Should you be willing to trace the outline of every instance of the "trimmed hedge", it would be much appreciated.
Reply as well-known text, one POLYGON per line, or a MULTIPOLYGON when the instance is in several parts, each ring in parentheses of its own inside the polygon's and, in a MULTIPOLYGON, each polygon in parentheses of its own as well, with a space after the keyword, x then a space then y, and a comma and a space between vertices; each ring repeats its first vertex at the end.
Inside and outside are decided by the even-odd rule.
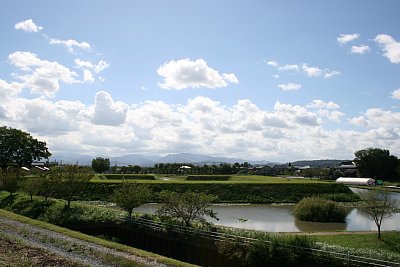
POLYGON ((188 175, 185 180, 192 181, 227 181, 232 177, 228 175, 188 175))
POLYGON ((120 180, 124 179, 129 180, 156 180, 155 176, 150 174, 103 174, 99 177, 101 177, 108 180, 120 180))
MULTIPOLYGON (((351 199, 356 202, 360 198, 355 194, 346 186, 342 184, 332 183, 318 183, 296 184, 265 184, 243 183, 236 184, 224 183, 158 183, 146 183, 149 189, 154 193, 150 202, 160 202, 156 193, 166 190, 168 191, 183 192, 189 191, 196 192, 202 192, 214 195, 218 197, 216 202, 239 203, 293 203, 298 202, 305 197, 320 196, 329 195, 329 199, 334 195, 344 198, 344 201, 348 201, 351 199)), ((82 200, 110 200, 110 197, 115 189, 124 185, 120 183, 103 183, 97 182, 95 183, 89 183, 85 190, 81 196, 82 200)))

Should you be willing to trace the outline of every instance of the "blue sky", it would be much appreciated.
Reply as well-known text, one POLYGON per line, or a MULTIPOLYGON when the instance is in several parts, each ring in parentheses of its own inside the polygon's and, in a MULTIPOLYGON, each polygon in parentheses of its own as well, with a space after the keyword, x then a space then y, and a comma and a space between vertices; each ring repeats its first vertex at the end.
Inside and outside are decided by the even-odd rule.
POLYGON ((0 31, 2 35, 0 46, 0 124, 22 129, 45 141, 53 153, 77 153, 110 156, 137 153, 156 155, 184 152, 276 161, 290 161, 298 159, 351 158, 356 150, 371 147, 382 147, 400 156, 400 33, 398 13, 400 2, 387 1, 242 1, 5 1, 0 12, 0 31))

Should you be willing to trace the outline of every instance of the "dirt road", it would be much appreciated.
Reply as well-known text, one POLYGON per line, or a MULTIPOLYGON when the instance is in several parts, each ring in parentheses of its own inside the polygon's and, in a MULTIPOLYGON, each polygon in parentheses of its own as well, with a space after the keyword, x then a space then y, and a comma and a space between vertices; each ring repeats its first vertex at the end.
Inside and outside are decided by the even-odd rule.
POLYGON ((0 217, 0 266, 74 266, 78 267, 83 266, 143 266, 166 267, 167 265, 158 262, 151 259, 141 257, 125 252, 112 249, 78 239, 70 237, 60 233, 52 231, 4 217, 0 217))

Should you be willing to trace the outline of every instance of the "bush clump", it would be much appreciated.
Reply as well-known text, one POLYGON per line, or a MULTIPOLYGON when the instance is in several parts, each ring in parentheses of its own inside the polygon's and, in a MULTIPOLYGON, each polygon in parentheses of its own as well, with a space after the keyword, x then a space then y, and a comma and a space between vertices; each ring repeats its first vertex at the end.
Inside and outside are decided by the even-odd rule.
POLYGON ((261 234, 255 238, 255 240, 248 243, 243 243, 243 240, 224 240, 217 243, 218 250, 220 254, 228 258, 233 265, 246 266, 258 267, 259 266, 296 266, 300 267, 317 266, 322 266, 331 267, 342 266, 340 262, 325 254, 320 254, 318 251, 319 247, 314 240, 306 236, 281 236, 265 234, 261 234))
POLYGON ((345 208, 340 206, 336 202, 329 200, 321 198, 315 197, 308 197, 305 198, 295 205, 294 212, 294 216, 298 219, 303 221, 326 222, 344 222, 347 215, 345 208))
POLYGON ((199 181, 228 181, 231 177, 232 176, 226 175, 190 175, 184 180, 199 181))

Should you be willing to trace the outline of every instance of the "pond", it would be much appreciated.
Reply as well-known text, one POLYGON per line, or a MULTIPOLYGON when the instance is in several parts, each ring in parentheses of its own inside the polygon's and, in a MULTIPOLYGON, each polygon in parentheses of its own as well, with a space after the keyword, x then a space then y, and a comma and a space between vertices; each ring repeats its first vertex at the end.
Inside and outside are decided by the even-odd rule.
MULTIPOLYGON (((361 208, 349 208, 345 223, 325 223, 305 222, 295 219, 292 213, 294 205, 278 205, 256 204, 215 204, 210 207, 217 213, 218 221, 209 218, 208 220, 213 223, 219 225, 245 229, 260 230, 271 232, 309 232, 346 230, 347 231, 368 231, 377 229, 375 224, 361 208)), ((382 230, 400 230, 400 212, 393 216, 384 220, 382 226, 382 230)), ((147 213, 154 213, 160 204, 146 204, 134 209, 134 212, 147 213)), ((400 193, 391 193, 391 197, 398 199, 400 203, 400 193)), ((357 189, 353 189, 358 193, 357 189)))

